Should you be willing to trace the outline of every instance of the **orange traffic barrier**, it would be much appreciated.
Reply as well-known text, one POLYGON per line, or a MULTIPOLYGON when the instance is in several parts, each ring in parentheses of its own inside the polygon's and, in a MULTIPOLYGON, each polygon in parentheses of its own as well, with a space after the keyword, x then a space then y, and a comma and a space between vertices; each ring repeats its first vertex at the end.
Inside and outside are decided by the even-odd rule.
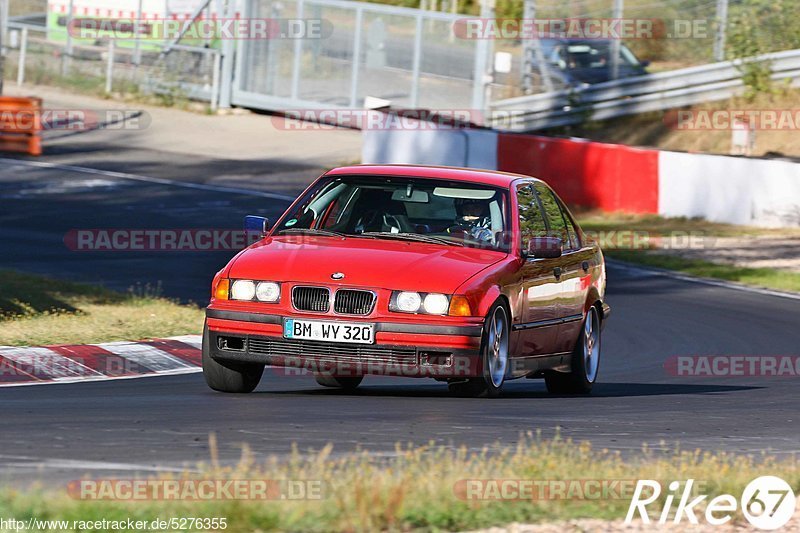
POLYGON ((35 156, 42 155, 42 102, 41 98, 12 97, 0 96, 0 151, 23 153, 35 156))

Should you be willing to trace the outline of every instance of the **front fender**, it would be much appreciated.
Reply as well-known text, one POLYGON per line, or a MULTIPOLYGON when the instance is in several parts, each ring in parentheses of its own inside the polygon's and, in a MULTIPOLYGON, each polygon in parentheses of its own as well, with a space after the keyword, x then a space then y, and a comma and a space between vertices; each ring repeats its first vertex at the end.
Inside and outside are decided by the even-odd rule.
MULTIPOLYGON (((494 303, 501 297, 505 297, 503 287, 512 286, 518 267, 517 262, 513 259, 508 259, 483 271, 478 275, 473 277, 459 287, 456 293, 466 296, 473 311, 473 316, 485 317, 494 303)), ((510 308, 511 313, 513 321, 514 310, 510 308)))

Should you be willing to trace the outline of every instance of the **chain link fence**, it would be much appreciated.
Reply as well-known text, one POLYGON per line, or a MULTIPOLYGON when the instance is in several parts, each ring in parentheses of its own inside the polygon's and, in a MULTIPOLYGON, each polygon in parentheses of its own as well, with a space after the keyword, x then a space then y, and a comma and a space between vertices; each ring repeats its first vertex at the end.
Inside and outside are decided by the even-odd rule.
POLYGON ((321 39, 283 39, 240 41, 238 50, 240 55, 236 90, 253 100, 261 97, 264 102, 281 102, 288 106, 361 107, 368 96, 383 99, 400 108, 448 109, 473 107, 475 84, 483 83, 475 75, 476 56, 482 52, 480 43, 455 38, 451 29, 458 15, 374 4, 333 0, 248 0, 244 13, 245 18, 308 19, 319 21, 330 31, 321 39))
POLYGON ((153 95, 171 101, 181 98, 215 102, 219 93, 219 77, 220 53, 216 49, 175 45, 166 53, 167 44, 162 42, 148 42, 137 46, 135 41, 111 39, 88 42, 70 42, 66 30, 58 31, 37 25, 10 22, 4 41, 6 52, 5 79, 21 85, 25 83, 61 86, 85 93, 109 93, 114 92, 153 95))

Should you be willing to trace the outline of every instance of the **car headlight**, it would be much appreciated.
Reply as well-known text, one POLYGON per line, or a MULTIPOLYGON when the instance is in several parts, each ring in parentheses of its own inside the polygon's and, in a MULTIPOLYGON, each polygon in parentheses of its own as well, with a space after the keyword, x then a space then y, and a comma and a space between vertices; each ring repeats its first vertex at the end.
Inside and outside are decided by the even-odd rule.
POLYGON ((260 302, 271 303, 276 303, 280 301, 281 287, 279 283, 268 281, 236 280, 231 283, 229 294, 231 300, 246 301, 251 301, 256 300, 260 302))
POLYGON ((257 284, 255 292, 257 300, 262 302, 273 303, 280 301, 280 287, 279 283, 262 281, 257 284))
POLYGON ((442 294, 431 293, 426 296, 424 300, 423 306, 426 312, 430 314, 442 315, 447 314, 449 307, 449 301, 448 297, 442 294))
POLYGON ((389 307, 390 311, 409 313, 421 313, 441 315, 447 315, 450 303, 450 299, 447 295, 436 293, 422 293, 410 291, 395 291, 392 295, 389 307))
POLYGON ((399 292, 394 299, 397 312, 398 311, 412 313, 418 312, 422 304, 422 299, 420 294, 416 292, 399 292))
POLYGON ((256 287, 254 282, 249 280, 235 280, 231 286, 230 295, 231 299, 236 300, 248 301, 253 300, 256 292, 256 287))

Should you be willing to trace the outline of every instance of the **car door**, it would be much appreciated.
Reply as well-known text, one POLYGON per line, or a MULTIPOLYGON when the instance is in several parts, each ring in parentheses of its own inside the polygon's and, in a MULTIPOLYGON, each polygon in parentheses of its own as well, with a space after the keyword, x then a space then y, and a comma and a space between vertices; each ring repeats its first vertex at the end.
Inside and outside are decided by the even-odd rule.
POLYGON ((562 322, 559 326, 556 342, 556 349, 560 352, 571 351, 579 333, 590 280, 590 261, 593 256, 591 248, 582 246, 581 237, 573 220, 567 209, 553 191, 543 183, 536 183, 534 188, 542 204, 547 221, 550 235, 560 237, 564 243, 563 254, 559 262, 560 274, 560 296, 557 308, 557 313, 562 322))
MULTIPOLYGON (((554 273, 559 263, 559 259, 535 259, 527 256, 521 268, 520 322, 513 325, 518 335, 516 356, 526 358, 555 353, 558 336, 560 282, 554 273)), ((522 252, 528 250, 530 241, 537 238, 547 236, 547 226, 539 200, 533 190, 531 183, 524 182, 517 185, 517 200, 522 252)))

